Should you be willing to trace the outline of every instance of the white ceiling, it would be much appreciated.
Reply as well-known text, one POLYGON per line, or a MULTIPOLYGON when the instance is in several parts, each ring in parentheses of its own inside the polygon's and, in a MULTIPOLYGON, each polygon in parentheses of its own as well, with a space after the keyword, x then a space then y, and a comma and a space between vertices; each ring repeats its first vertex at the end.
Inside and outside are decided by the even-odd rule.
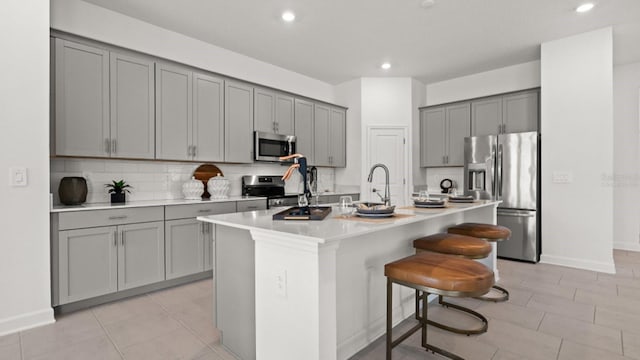
POLYGON ((435 0, 435 5, 425 9, 420 6, 422 0, 180 0, 84 0, 153 24, 332 84, 337 84, 354 78, 387 76, 412 77, 428 83, 539 59, 540 43, 612 25, 614 29, 614 63, 621 64, 640 61, 640 0, 592 0, 597 5, 590 13, 578 14, 573 10, 583 0, 435 0), (294 11, 297 17, 295 23, 287 24, 280 20, 281 12, 288 9, 294 11), (389 61, 394 67, 386 71, 379 68, 382 61, 389 61))

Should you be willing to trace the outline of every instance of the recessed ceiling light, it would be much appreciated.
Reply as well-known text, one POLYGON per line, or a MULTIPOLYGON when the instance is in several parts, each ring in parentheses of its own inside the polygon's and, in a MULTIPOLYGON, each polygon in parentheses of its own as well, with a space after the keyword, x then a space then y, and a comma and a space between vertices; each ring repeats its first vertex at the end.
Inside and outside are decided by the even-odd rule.
POLYGON ((581 13, 587 12, 594 8, 595 5, 592 3, 586 3, 581 5, 576 8, 576 12, 581 13))
POLYGON ((382 69, 387 70, 391 68, 391 64, 387 62, 386 62, 382 64, 381 67, 382 69))
POLYGON ((428 8, 432 7, 435 3, 435 0, 422 0, 420 4, 421 7, 424 8, 428 8))
POLYGON ((291 22, 295 20, 295 15, 293 12, 289 11, 286 11, 282 13, 282 19, 287 22, 291 22))

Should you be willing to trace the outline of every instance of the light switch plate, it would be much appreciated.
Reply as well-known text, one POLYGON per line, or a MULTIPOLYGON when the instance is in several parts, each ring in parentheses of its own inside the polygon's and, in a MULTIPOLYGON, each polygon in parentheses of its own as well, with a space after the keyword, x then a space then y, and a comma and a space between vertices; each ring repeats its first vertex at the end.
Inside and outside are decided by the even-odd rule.
POLYGON ((27 173, 27 168, 23 167, 13 167, 11 168, 10 169, 10 185, 16 187, 27 186, 28 182, 27 173))
POLYGON ((565 184, 572 183, 573 181, 573 177, 571 172, 563 171, 554 171, 552 175, 552 182, 558 184, 565 184))

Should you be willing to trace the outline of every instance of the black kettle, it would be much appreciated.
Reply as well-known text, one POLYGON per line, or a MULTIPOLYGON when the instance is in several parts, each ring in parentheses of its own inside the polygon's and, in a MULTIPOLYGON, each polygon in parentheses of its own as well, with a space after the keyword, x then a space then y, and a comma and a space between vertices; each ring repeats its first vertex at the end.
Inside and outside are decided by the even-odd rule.
POLYGON ((450 179, 444 178, 440 183, 441 193, 446 194, 450 193, 449 192, 449 188, 450 190, 454 185, 453 181, 450 179))

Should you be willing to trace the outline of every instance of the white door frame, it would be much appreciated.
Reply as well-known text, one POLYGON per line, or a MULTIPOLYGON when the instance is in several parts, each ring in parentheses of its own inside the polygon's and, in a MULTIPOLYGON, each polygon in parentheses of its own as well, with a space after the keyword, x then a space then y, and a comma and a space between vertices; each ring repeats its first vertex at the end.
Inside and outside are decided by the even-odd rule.
POLYGON ((402 194, 391 194, 391 196, 397 199, 399 204, 407 204, 408 198, 408 190, 411 180, 409 172, 409 168, 412 161, 411 153, 407 150, 411 148, 410 139, 408 135, 408 126, 398 125, 367 125, 363 151, 365 155, 362 166, 363 172, 362 170, 363 175, 361 183, 361 199, 366 199, 368 195, 367 191, 368 187, 367 177, 369 173, 370 167, 374 164, 370 164, 371 160, 370 141, 372 130, 377 129, 397 129, 402 130, 404 141, 404 149, 405 157, 403 173, 404 181, 402 194))

